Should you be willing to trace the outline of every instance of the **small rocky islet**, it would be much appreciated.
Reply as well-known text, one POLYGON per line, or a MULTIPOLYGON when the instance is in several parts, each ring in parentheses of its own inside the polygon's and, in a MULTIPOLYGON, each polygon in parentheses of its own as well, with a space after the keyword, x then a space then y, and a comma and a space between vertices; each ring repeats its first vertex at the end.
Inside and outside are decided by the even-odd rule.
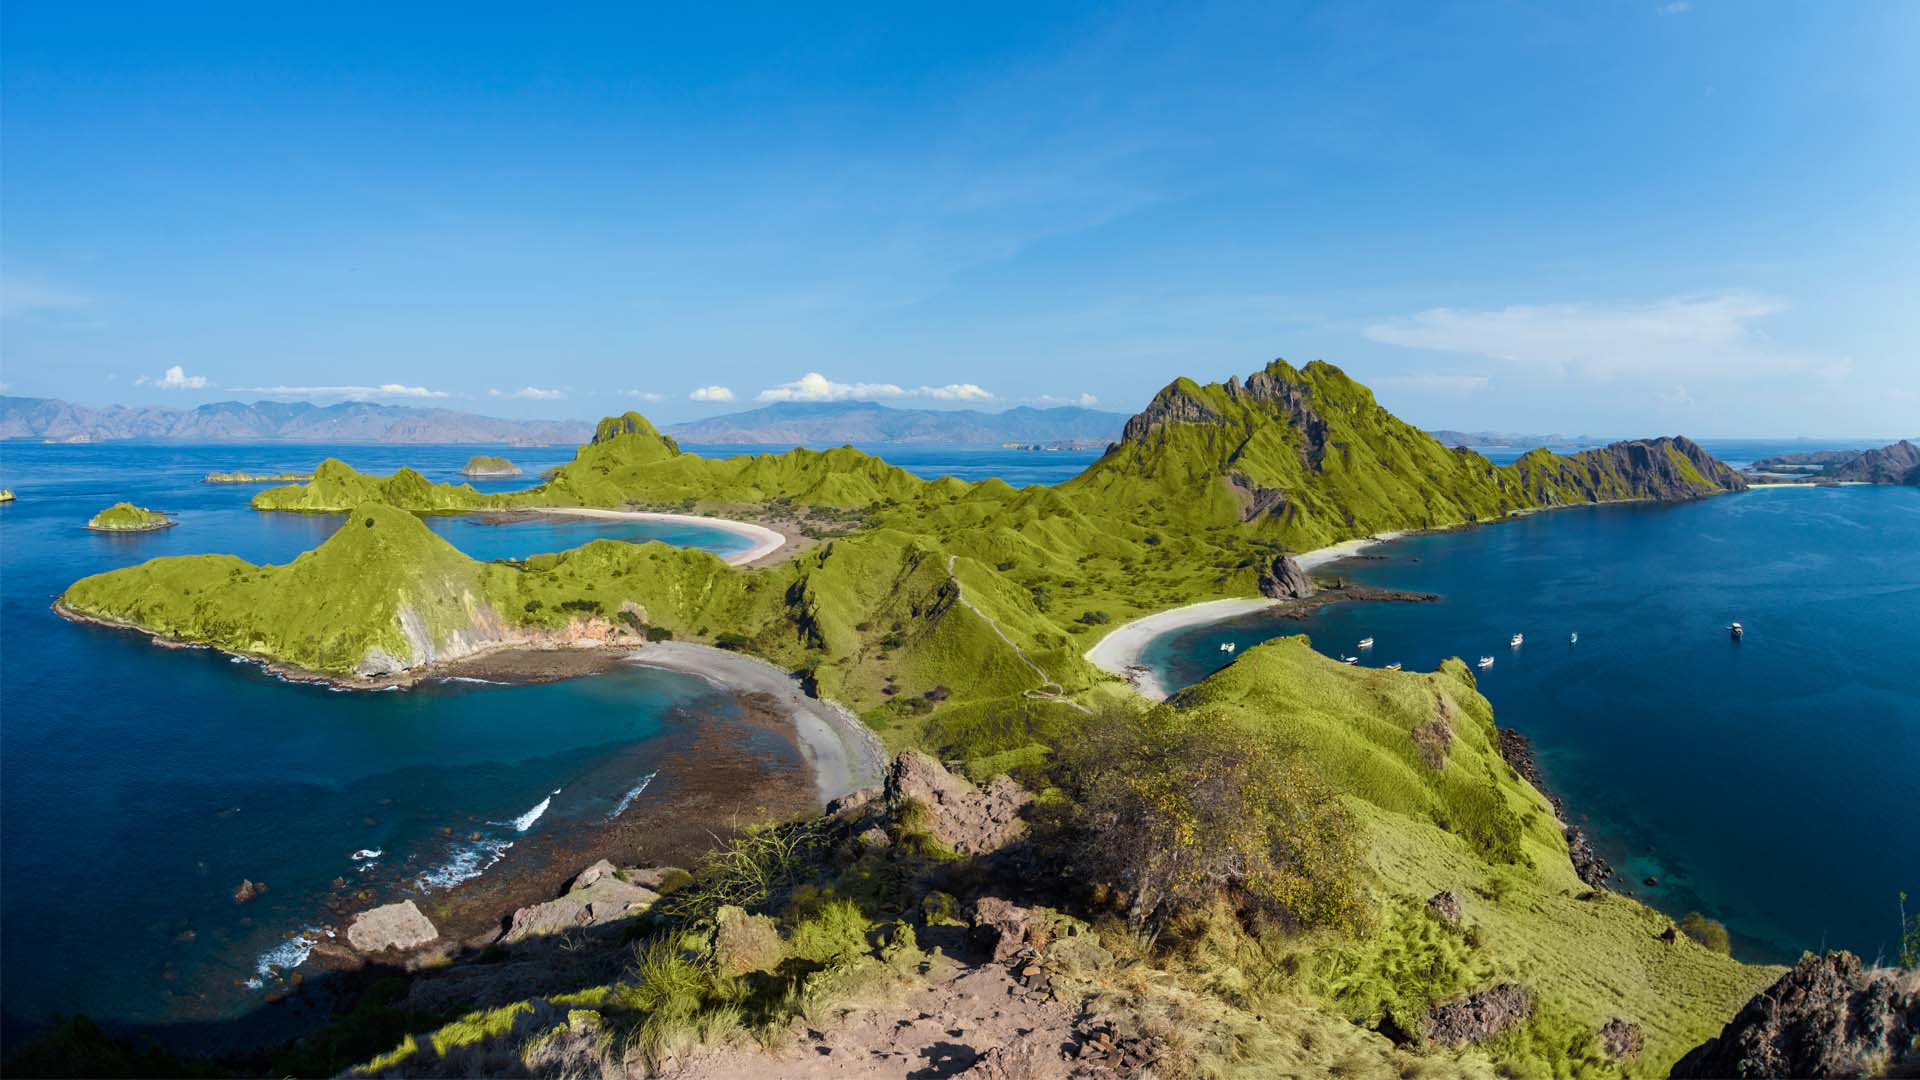
POLYGON ((157 531, 176 526, 177 522, 166 514, 146 509, 123 501, 97 513, 86 524, 86 528, 99 532, 123 533, 157 531))

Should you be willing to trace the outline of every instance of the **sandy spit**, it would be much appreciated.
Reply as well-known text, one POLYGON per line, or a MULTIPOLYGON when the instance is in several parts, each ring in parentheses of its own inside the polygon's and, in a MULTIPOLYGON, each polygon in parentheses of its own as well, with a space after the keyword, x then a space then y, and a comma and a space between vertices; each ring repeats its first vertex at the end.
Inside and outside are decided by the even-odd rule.
MULTIPOLYGON (((1268 597, 1218 599, 1187 605, 1142 617, 1115 628, 1085 653, 1087 659, 1102 670, 1125 679, 1142 695, 1156 701, 1168 698, 1167 691, 1139 660, 1147 645, 1156 638, 1171 631, 1221 621, 1259 611, 1277 603, 1268 597)), ((1388 532, 1338 543, 1293 556, 1302 568, 1308 571, 1358 553, 1367 547, 1399 538, 1405 532, 1388 532)))
POLYGON ((763 559, 780 549, 788 540, 781 532, 758 524, 731 519, 674 513, 643 511, 626 511, 590 508, 562 508, 542 507, 511 511, 490 511, 490 513, 516 513, 545 514, 618 520, 655 521, 712 527, 742 536, 752 541, 754 546, 745 551, 724 556, 724 561, 733 565, 745 565, 763 559))
POLYGON ((763 694, 772 698, 792 722, 798 744, 811 765, 823 803, 881 782, 887 755, 878 738, 845 707, 806 694, 795 676, 770 663, 739 653, 691 643, 672 641, 647 644, 629 655, 629 662, 695 675, 728 692, 742 695, 763 694))

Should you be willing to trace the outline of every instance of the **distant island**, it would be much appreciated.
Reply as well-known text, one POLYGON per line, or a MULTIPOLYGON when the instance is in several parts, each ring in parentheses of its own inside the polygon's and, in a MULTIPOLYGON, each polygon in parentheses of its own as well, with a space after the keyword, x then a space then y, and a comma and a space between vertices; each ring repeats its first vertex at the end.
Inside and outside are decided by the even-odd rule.
POLYGON ((522 476, 522 470, 506 458, 492 455, 476 455, 471 457, 462 470, 462 474, 471 478, 508 478, 522 476))
POLYGON ((145 509, 123 501, 100 512, 88 521, 86 527, 91 530, 105 532, 133 532, 154 531, 172 527, 178 523, 164 514, 145 509))
POLYGON ((213 484, 244 484, 305 482, 313 478, 311 473, 254 473, 242 471, 208 473, 203 479, 202 483, 213 484))
POLYGON ((667 426, 666 432, 681 441, 693 443, 826 447, 850 444, 926 444, 995 447, 1080 443, 1099 450, 1118 438, 1127 415, 1074 406, 1039 408, 1021 406, 995 413, 972 410, 901 409, 870 402, 782 403, 751 410, 667 426))
POLYGON ((145 406, 87 407, 58 399, 0 396, 0 439, 69 443, 133 440, 188 442, 258 442, 542 445, 579 443, 591 434, 593 425, 576 421, 511 420, 440 409, 353 402, 322 406, 306 402, 257 401, 212 403, 187 410, 145 406))
POLYGON ((1920 486, 1920 449, 1907 439, 1880 448, 1865 450, 1828 450, 1777 455, 1756 460, 1748 470, 1752 476, 1777 482, 1826 483, 1859 483, 1920 486))

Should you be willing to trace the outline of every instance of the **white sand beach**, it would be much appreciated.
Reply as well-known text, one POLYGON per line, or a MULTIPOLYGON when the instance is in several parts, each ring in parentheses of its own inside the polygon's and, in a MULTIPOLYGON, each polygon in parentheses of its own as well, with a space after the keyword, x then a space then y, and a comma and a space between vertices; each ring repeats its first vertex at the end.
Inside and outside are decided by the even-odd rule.
POLYGON ((800 748, 812 766, 823 803, 850 793, 880 784, 888 755, 876 736, 844 707, 805 694, 796 677, 770 663, 738 653, 686 642, 661 642, 645 645, 630 655, 633 663, 695 675, 728 692, 747 694, 762 693, 774 698, 793 723, 800 748))
POLYGON ((711 527, 734 533, 752 541, 754 546, 745 551, 724 556, 724 561, 732 565, 744 565, 758 561, 776 552, 788 541, 779 531, 758 524, 730 519, 664 512, 628 511, 587 508, 539 508, 516 512, 639 521, 654 521, 711 527))
MULTIPOLYGON (((1164 700, 1170 695, 1139 659, 1150 641, 1170 631, 1221 621, 1265 609, 1277 601, 1264 597, 1218 599, 1182 606, 1145 616, 1117 627, 1086 652, 1086 658, 1098 668, 1128 680, 1138 693, 1153 700, 1164 700)), ((1405 532, 1389 532, 1343 542, 1293 556, 1302 568, 1309 571, 1361 552, 1364 548, 1405 536, 1405 532)))

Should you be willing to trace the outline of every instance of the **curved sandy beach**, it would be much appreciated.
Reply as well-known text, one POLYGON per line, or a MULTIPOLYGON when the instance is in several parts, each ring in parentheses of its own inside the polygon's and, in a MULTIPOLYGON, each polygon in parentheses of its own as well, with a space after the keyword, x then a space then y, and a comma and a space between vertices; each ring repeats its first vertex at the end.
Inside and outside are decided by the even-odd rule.
POLYGON ((695 675, 725 691, 737 694, 763 694, 771 696, 793 724, 798 744, 813 769, 822 802, 827 802, 852 792, 880 785, 887 756, 877 737, 844 707, 806 694, 795 676, 770 663, 739 653, 691 643, 672 641, 647 644, 631 654, 629 662, 695 675))
MULTIPOLYGON (((1219 599, 1182 606, 1145 616, 1117 627, 1086 652, 1085 657, 1099 669, 1128 680, 1137 692, 1153 700, 1165 700, 1169 694, 1139 659, 1150 641, 1173 630, 1220 621, 1264 609, 1278 602, 1265 597, 1219 599)), ((1404 532, 1393 532, 1347 541, 1293 556, 1302 568, 1308 571, 1360 552, 1367 547, 1403 536, 1404 532)))
POLYGON ((788 541, 779 531, 758 524, 731 519, 664 512, 611 510, 590 508, 549 508, 543 507, 509 512, 557 515, 639 521, 653 521, 711 527, 743 536, 753 542, 753 546, 746 551, 723 556, 724 561, 732 565, 744 565, 758 561, 776 552, 788 541))

